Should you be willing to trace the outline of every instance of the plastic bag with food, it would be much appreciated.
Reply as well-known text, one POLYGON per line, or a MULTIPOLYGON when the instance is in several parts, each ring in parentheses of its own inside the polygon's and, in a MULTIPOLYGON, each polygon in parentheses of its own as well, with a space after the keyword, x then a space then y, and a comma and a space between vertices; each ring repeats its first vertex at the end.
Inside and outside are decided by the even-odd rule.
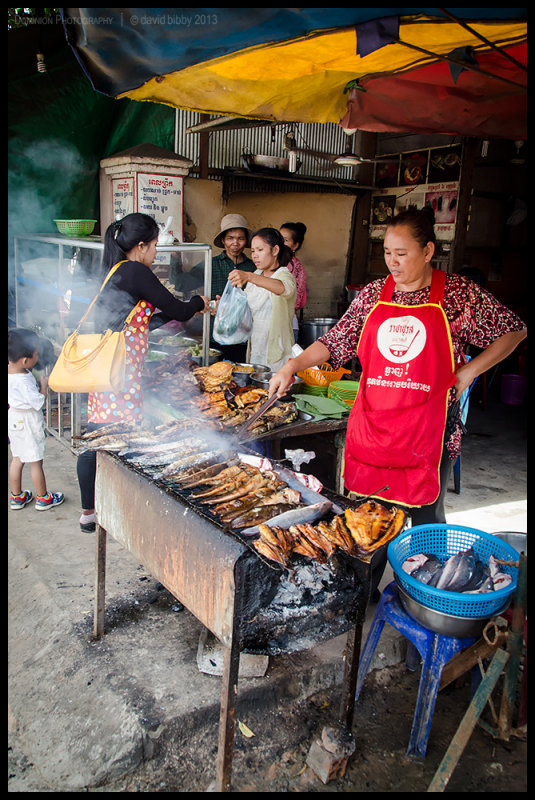
POLYGON ((213 334, 214 340, 223 345, 236 344, 246 342, 250 337, 252 329, 252 314, 244 290, 233 286, 228 280, 219 302, 214 321, 213 334))

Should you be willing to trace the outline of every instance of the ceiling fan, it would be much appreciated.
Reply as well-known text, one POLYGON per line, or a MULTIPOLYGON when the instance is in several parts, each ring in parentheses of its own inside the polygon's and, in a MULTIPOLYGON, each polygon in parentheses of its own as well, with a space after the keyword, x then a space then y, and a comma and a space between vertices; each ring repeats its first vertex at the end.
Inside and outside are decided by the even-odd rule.
POLYGON ((284 148, 291 153, 300 153, 331 162, 334 168, 366 165, 378 163, 399 162, 399 157, 391 158, 378 157, 376 158, 367 158, 356 154, 352 152, 352 147, 351 136, 347 136, 347 142, 345 151, 341 154, 332 154, 307 147, 298 147, 292 131, 285 135, 284 144, 284 148))

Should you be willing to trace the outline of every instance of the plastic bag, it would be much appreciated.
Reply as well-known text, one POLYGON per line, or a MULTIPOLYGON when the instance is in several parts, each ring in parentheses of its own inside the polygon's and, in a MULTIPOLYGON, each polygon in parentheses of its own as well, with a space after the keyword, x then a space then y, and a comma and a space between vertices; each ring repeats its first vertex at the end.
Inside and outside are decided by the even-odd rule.
POLYGON ((214 318, 213 337, 216 342, 225 345, 236 344, 246 342, 250 337, 252 329, 252 314, 244 290, 233 286, 228 280, 219 302, 218 309, 214 318))

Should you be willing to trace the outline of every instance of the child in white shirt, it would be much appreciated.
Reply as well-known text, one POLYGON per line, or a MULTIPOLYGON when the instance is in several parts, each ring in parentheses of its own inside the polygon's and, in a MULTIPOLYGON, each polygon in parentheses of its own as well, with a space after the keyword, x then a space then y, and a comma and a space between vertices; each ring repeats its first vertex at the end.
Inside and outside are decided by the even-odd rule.
POLYGON ((62 504, 65 496, 60 492, 51 492, 47 490, 43 464, 45 441, 44 420, 42 410, 47 389, 47 378, 41 378, 39 387, 31 371, 37 362, 39 338, 35 332, 27 329, 13 329, 8 332, 8 433, 12 458, 9 470, 11 494, 10 508, 14 510, 22 509, 34 499, 31 491, 22 491, 22 475, 24 464, 29 462, 32 481, 36 492, 35 505, 36 510, 45 510, 62 504))

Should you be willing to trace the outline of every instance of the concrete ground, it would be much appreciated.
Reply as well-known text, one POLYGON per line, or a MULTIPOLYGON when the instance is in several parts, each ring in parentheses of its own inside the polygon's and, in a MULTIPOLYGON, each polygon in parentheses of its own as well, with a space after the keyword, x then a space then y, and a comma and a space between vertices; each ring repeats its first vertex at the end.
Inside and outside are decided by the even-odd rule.
MULTIPOLYGON (((80 533, 78 522, 80 510, 74 458, 70 450, 53 438, 48 439, 45 465, 49 488, 65 492, 66 502, 56 509, 38 514, 31 505, 19 512, 9 512, 8 580, 9 584, 9 791, 87 791, 135 769, 155 753, 160 742, 178 728, 210 723, 216 730, 220 699, 220 678, 198 671, 197 654, 203 627, 187 610, 180 610, 174 599, 110 537, 107 558, 107 634, 101 642, 92 640, 94 564, 94 535, 80 533)), ((469 414, 462 461, 461 494, 449 491, 447 502, 448 521, 490 531, 527 531, 527 407, 505 406, 492 396, 485 409, 474 402, 469 414)), ((267 712, 340 684, 345 635, 301 653, 272 658, 265 678, 240 678, 239 696, 266 705, 267 712)), ((386 625, 375 659, 374 668, 398 663, 404 658, 404 639, 386 625)), ((391 569, 387 568, 381 587, 392 579, 391 569)), ((367 629, 376 607, 368 607, 367 629)))

